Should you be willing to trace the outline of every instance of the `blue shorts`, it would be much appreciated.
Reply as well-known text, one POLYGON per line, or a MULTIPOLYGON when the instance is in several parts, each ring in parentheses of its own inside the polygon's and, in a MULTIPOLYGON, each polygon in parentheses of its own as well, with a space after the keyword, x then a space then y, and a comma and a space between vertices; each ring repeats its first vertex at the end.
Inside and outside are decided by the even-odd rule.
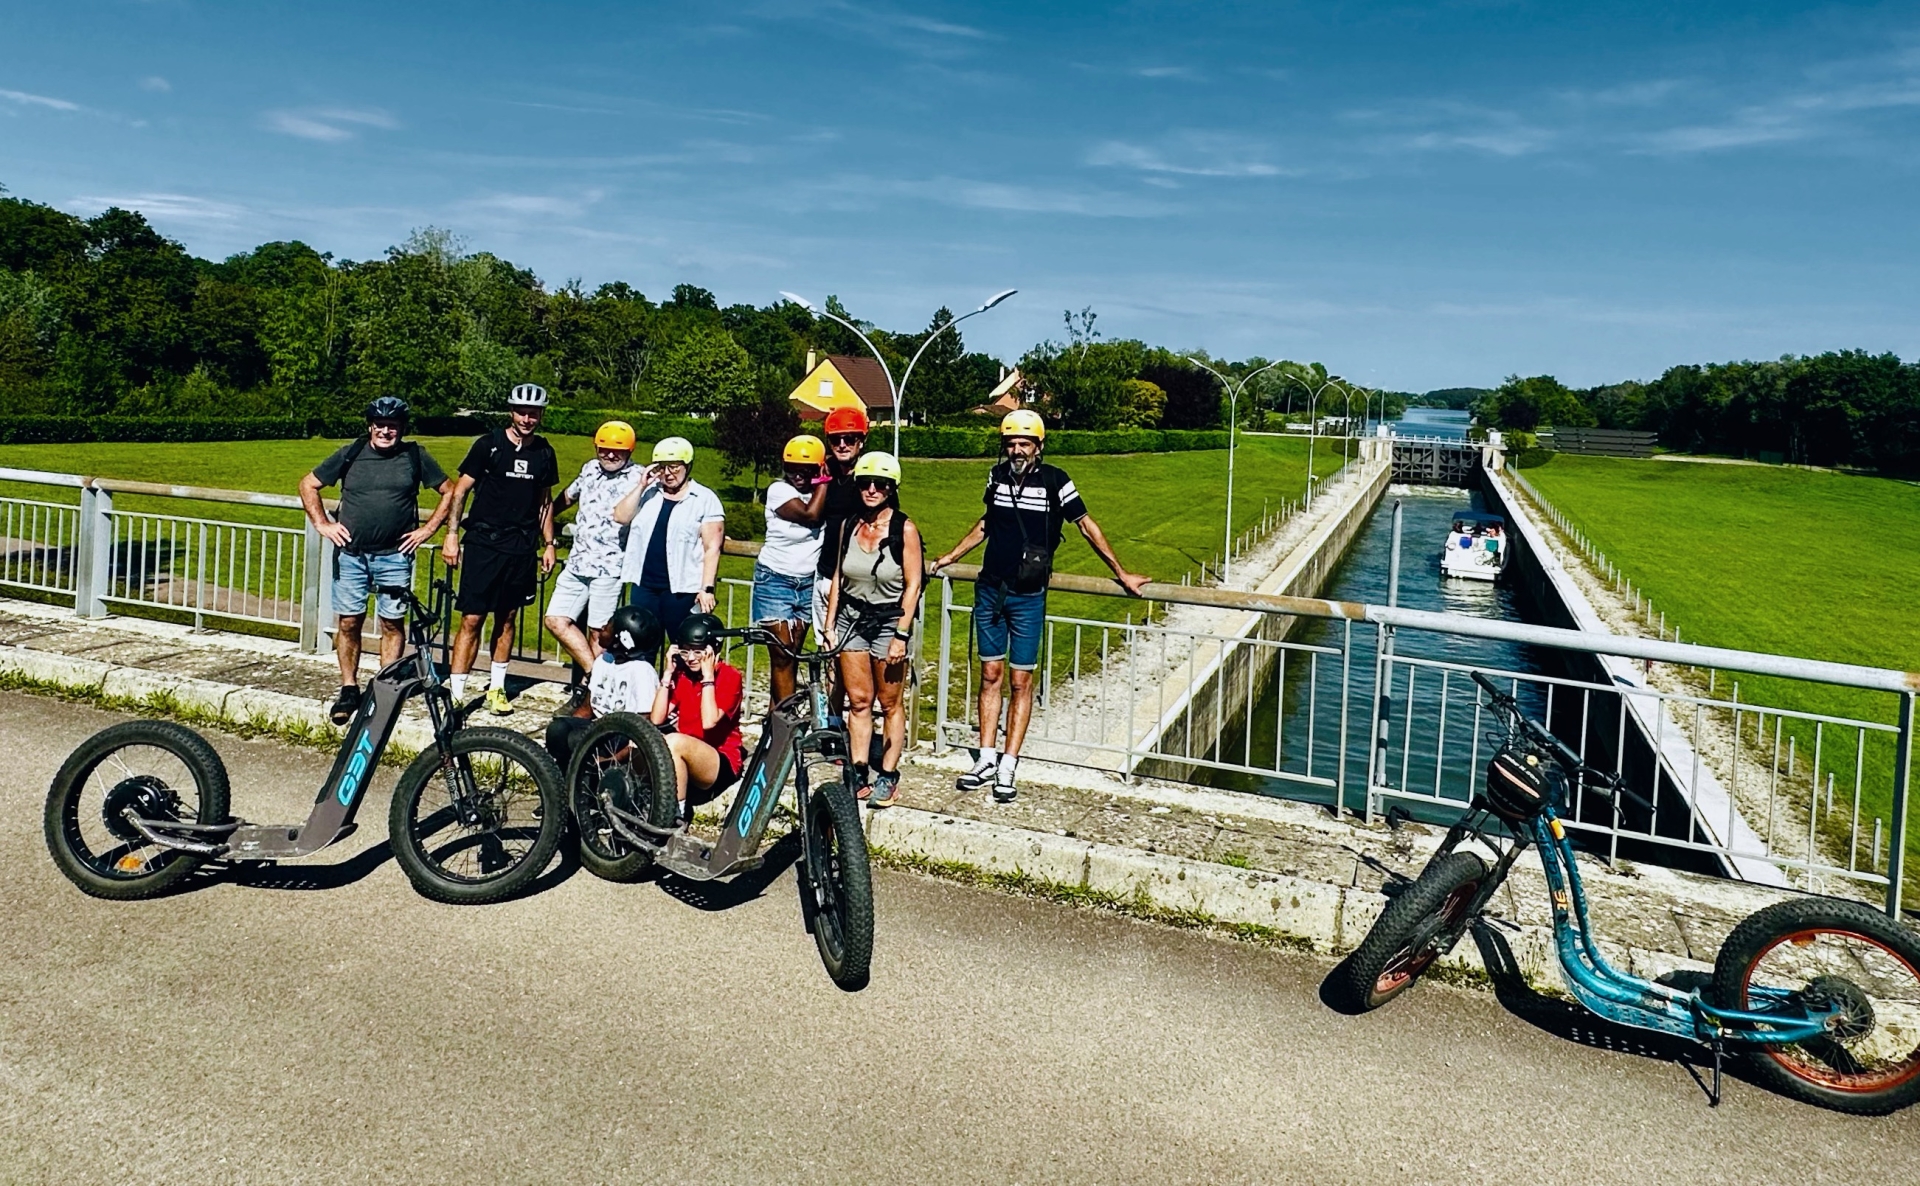
POLYGON ((781 574, 756 561, 754 566, 750 606, 751 621, 758 624, 786 621, 808 622, 812 619, 815 576, 811 573, 797 577, 781 574))
MULTIPOLYGON (((413 557, 396 551, 364 555, 336 549, 331 596, 333 612, 343 616, 364 616, 372 590, 380 586, 399 586, 412 587, 414 570, 413 557)), ((381 620, 400 621, 407 615, 404 603, 382 594, 378 599, 377 612, 381 620)))
POLYGON ((979 657, 982 661, 1007 660, 1014 670, 1032 671, 1037 667, 1045 624, 1046 592, 1012 593, 998 585, 980 584, 976 589, 973 613, 979 657))

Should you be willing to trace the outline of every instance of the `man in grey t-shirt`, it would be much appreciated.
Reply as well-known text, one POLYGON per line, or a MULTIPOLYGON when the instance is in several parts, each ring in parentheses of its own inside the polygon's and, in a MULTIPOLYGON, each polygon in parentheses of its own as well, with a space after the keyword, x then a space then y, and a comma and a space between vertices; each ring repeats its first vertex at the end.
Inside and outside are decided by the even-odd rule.
MULTIPOLYGON (((363 625, 370 593, 382 586, 413 586, 413 552, 437 531, 452 509, 453 485, 434 458, 417 443, 403 441, 409 407, 396 397, 381 397, 368 406, 368 434, 341 447, 301 479, 299 493, 310 521, 334 546, 333 605, 338 615, 335 648, 341 671, 341 689, 329 713, 338 725, 350 721, 360 705, 358 670, 363 625), (417 495, 422 487, 439 492, 441 500, 423 525, 419 522, 417 495), (335 519, 328 519, 319 491, 334 484, 342 488, 335 519)), ((397 599, 381 595, 376 606, 381 622, 380 655, 383 666, 401 657, 405 609, 397 599)))

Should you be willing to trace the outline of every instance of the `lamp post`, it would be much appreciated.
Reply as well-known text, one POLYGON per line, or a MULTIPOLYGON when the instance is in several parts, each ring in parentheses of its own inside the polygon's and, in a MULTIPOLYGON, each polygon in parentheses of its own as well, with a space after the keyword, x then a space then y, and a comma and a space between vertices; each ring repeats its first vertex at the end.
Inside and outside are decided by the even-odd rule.
POLYGON ((1305 500, 1305 509, 1310 510, 1313 498, 1315 443, 1317 439, 1318 403, 1325 390, 1341 381, 1337 377, 1329 376, 1317 385, 1311 383, 1290 372, 1282 373, 1291 382, 1298 384, 1309 397, 1308 411, 1310 428, 1309 439, 1309 452, 1305 500))
POLYGON ((1186 360, 1209 372, 1228 389, 1230 404, 1230 429, 1227 483, 1225 541, 1223 549, 1222 584, 1230 580, 1233 536, 1232 521, 1235 451, 1237 436, 1237 397, 1251 379, 1280 363, 1277 359, 1240 378, 1237 383, 1231 382, 1218 370, 1197 358, 1188 356, 1186 360))
POLYGON ((822 308, 817 308, 808 300, 791 292, 781 291, 779 295, 812 314, 833 320, 857 335, 880 364, 887 379, 892 400, 893 435, 892 452, 899 457, 899 438, 904 390, 918 360, 935 339, 964 320, 987 311, 1017 293, 1017 289, 1008 289, 995 294, 978 307, 930 333, 911 359, 898 384, 895 383, 883 357, 866 334, 850 321, 822 308))

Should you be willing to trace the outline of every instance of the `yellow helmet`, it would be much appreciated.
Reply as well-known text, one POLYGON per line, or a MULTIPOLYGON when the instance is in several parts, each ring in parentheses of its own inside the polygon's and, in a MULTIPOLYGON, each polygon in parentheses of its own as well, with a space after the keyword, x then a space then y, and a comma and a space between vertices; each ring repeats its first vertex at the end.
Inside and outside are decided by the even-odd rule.
POLYGON ((1044 421, 1038 413, 1027 409, 1020 409, 1008 413, 1003 419, 1000 426, 1000 433, 1003 438, 1012 437, 1030 437, 1040 442, 1044 442, 1046 431, 1044 421))
POLYGON ((630 451, 635 447, 636 433, 632 426, 625 422, 616 420, 603 424, 595 434, 594 441, 596 449, 613 449, 630 451))
POLYGON ((883 451, 872 451, 860 455, 853 468, 853 475, 856 479, 864 477, 886 479, 898 484, 901 478, 901 468, 897 459, 890 453, 883 451))
POLYGON ((652 451, 652 462, 656 464, 664 462, 678 462, 691 464, 694 457, 694 447, 685 437, 671 436, 658 441, 652 451))
POLYGON ((819 465, 824 463, 825 451, 823 442, 817 438, 809 435, 801 434, 790 439, 783 448, 783 463, 803 465, 819 465))

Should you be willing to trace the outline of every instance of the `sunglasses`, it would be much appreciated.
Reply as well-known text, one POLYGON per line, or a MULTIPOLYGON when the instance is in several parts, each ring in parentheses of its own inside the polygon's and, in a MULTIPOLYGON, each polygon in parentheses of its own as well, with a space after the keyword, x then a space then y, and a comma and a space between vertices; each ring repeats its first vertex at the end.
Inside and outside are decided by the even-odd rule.
POLYGON ((861 434, 837 434, 828 437, 828 443, 834 446, 857 445, 864 443, 865 436, 861 434))
POLYGON ((896 484, 888 479, 868 477, 856 479, 856 488, 861 491, 876 490, 891 491, 896 484))

